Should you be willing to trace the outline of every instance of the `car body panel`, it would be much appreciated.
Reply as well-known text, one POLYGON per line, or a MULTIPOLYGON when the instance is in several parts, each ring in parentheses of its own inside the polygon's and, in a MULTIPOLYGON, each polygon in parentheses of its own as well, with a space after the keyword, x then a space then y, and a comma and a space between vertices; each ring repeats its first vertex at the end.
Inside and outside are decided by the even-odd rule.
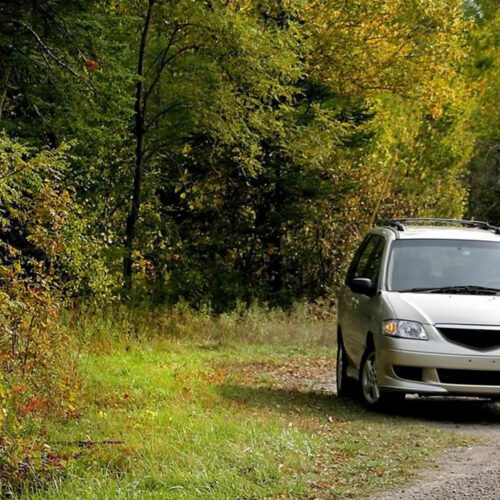
POLYGON ((500 326, 500 296, 480 295, 464 295, 433 293, 409 293, 385 292, 387 299, 391 304, 392 308, 397 311, 399 319, 409 319, 425 324, 437 324, 441 323, 471 325, 489 325, 500 326))
POLYGON ((449 354, 387 349, 379 351, 378 375, 380 387, 385 390, 411 392, 435 395, 455 394, 470 395, 496 395, 500 394, 499 386, 463 384, 448 384, 440 382, 437 372, 437 368, 444 369, 461 370, 500 371, 500 350, 496 350, 496 354, 473 354, 469 353, 457 354, 449 354), (423 368, 423 382, 405 380, 397 377, 392 368, 393 365, 416 367, 423 368))
POLYGON ((500 237, 492 231, 487 231, 483 229, 475 228, 446 227, 440 226, 412 226, 410 225, 405 228, 405 231, 399 231, 395 234, 397 239, 442 239, 461 240, 484 241, 499 241, 500 237))
MULTIPOLYGON (((342 325, 344 344, 349 358, 356 366, 360 365, 362 357, 366 348, 367 334, 370 333, 374 334, 379 332, 380 325, 376 318, 385 317, 391 317, 394 313, 388 301, 384 299, 382 294, 378 293, 372 297, 354 293, 347 287, 341 293, 339 310, 342 311, 340 321, 342 325)), ((358 374, 353 374, 356 378, 358 374)))

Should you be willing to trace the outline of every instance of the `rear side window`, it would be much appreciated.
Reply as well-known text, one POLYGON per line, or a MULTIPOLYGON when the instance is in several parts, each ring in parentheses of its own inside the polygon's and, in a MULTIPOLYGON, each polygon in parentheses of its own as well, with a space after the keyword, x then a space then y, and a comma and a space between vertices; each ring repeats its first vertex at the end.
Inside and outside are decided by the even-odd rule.
POLYGON ((377 284, 378 279, 380 272, 380 268, 385 241, 384 238, 378 235, 370 235, 363 243, 356 254, 348 272, 346 283, 348 286, 352 280, 356 278, 367 278, 371 279, 372 283, 377 284))

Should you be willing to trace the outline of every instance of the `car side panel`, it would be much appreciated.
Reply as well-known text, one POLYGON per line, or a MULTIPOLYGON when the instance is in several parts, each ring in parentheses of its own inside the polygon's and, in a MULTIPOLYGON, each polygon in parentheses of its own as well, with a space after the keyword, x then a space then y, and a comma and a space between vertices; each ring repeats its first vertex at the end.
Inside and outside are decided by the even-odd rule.
POLYGON ((340 297, 339 304, 339 324, 341 328, 343 341, 347 356, 355 369, 358 369, 360 361, 360 352, 362 356, 362 345, 360 345, 359 326, 359 299, 360 295, 354 293, 344 284, 340 297))
POLYGON ((372 334, 377 346, 381 333, 381 322, 380 318, 390 318, 393 314, 392 310, 385 296, 385 292, 379 292, 373 297, 353 293, 347 286, 344 286, 340 295, 339 308, 339 325, 341 329, 345 349, 355 371, 350 373, 350 375, 357 377, 363 355, 366 349, 368 334, 372 334))
MULTIPOLYGON (((338 311, 338 323, 341 330, 345 349, 351 365, 349 375, 357 378, 362 358, 366 348, 366 341, 370 331, 374 336, 380 334, 381 318, 386 319, 391 318, 393 314, 390 304, 386 299, 384 292, 379 291, 372 297, 355 293, 344 282, 339 296, 338 311)), ((385 239, 386 243, 382 259, 380 272, 377 285, 379 290, 384 279, 390 238, 385 239)), ((384 236, 382 232, 376 231, 379 236, 384 236)))

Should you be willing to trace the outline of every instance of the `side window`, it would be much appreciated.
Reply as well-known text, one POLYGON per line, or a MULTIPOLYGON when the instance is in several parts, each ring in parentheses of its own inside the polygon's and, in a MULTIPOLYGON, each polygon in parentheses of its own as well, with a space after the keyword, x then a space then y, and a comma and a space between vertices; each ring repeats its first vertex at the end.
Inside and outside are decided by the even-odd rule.
POLYGON ((365 248, 361 255, 355 270, 354 273, 353 278, 367 278, 368 276, 366 275, 367 271, 370 267, 372 256, 376 250, 379 245, 380 241, 377 237, 373 236, 365 248))
POLYGON ((359 266, 360 260, 364 255, 367 248, 373 240, 373 235, 368 235, 358 248, 350 265, 347 273, 345 282, 348 286, 352 280, 356 277, 356 273, 359 266))
POLYGON ((377 242, 375 247, 370 257, 362 277, 369 278, 375 286, 377 284, 380 272, 380 270, 385 241, 382 237, 378 236, 374 238, 377 242))
POLYGON ((377 283, 380 271, 380 268, 385 242, 383 237, 376 235, 370 235, 363 243, 360 247, 352 263, 347 276, 346 283, 348 286, 353 278, 370 278, 375 285, 377 283))

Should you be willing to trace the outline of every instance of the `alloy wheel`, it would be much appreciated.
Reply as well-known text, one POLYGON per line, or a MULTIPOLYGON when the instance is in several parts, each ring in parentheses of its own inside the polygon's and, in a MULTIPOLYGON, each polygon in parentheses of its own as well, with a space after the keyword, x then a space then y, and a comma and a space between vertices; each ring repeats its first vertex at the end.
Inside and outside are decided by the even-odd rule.
POLYGON ((370 405, 375 405, 380 399, 380 390, 378 385, 375 364, 375 352, 371 351, 367 356, 364 362, 363 367, 361 381, 361 389, 364 400, 370 405))

